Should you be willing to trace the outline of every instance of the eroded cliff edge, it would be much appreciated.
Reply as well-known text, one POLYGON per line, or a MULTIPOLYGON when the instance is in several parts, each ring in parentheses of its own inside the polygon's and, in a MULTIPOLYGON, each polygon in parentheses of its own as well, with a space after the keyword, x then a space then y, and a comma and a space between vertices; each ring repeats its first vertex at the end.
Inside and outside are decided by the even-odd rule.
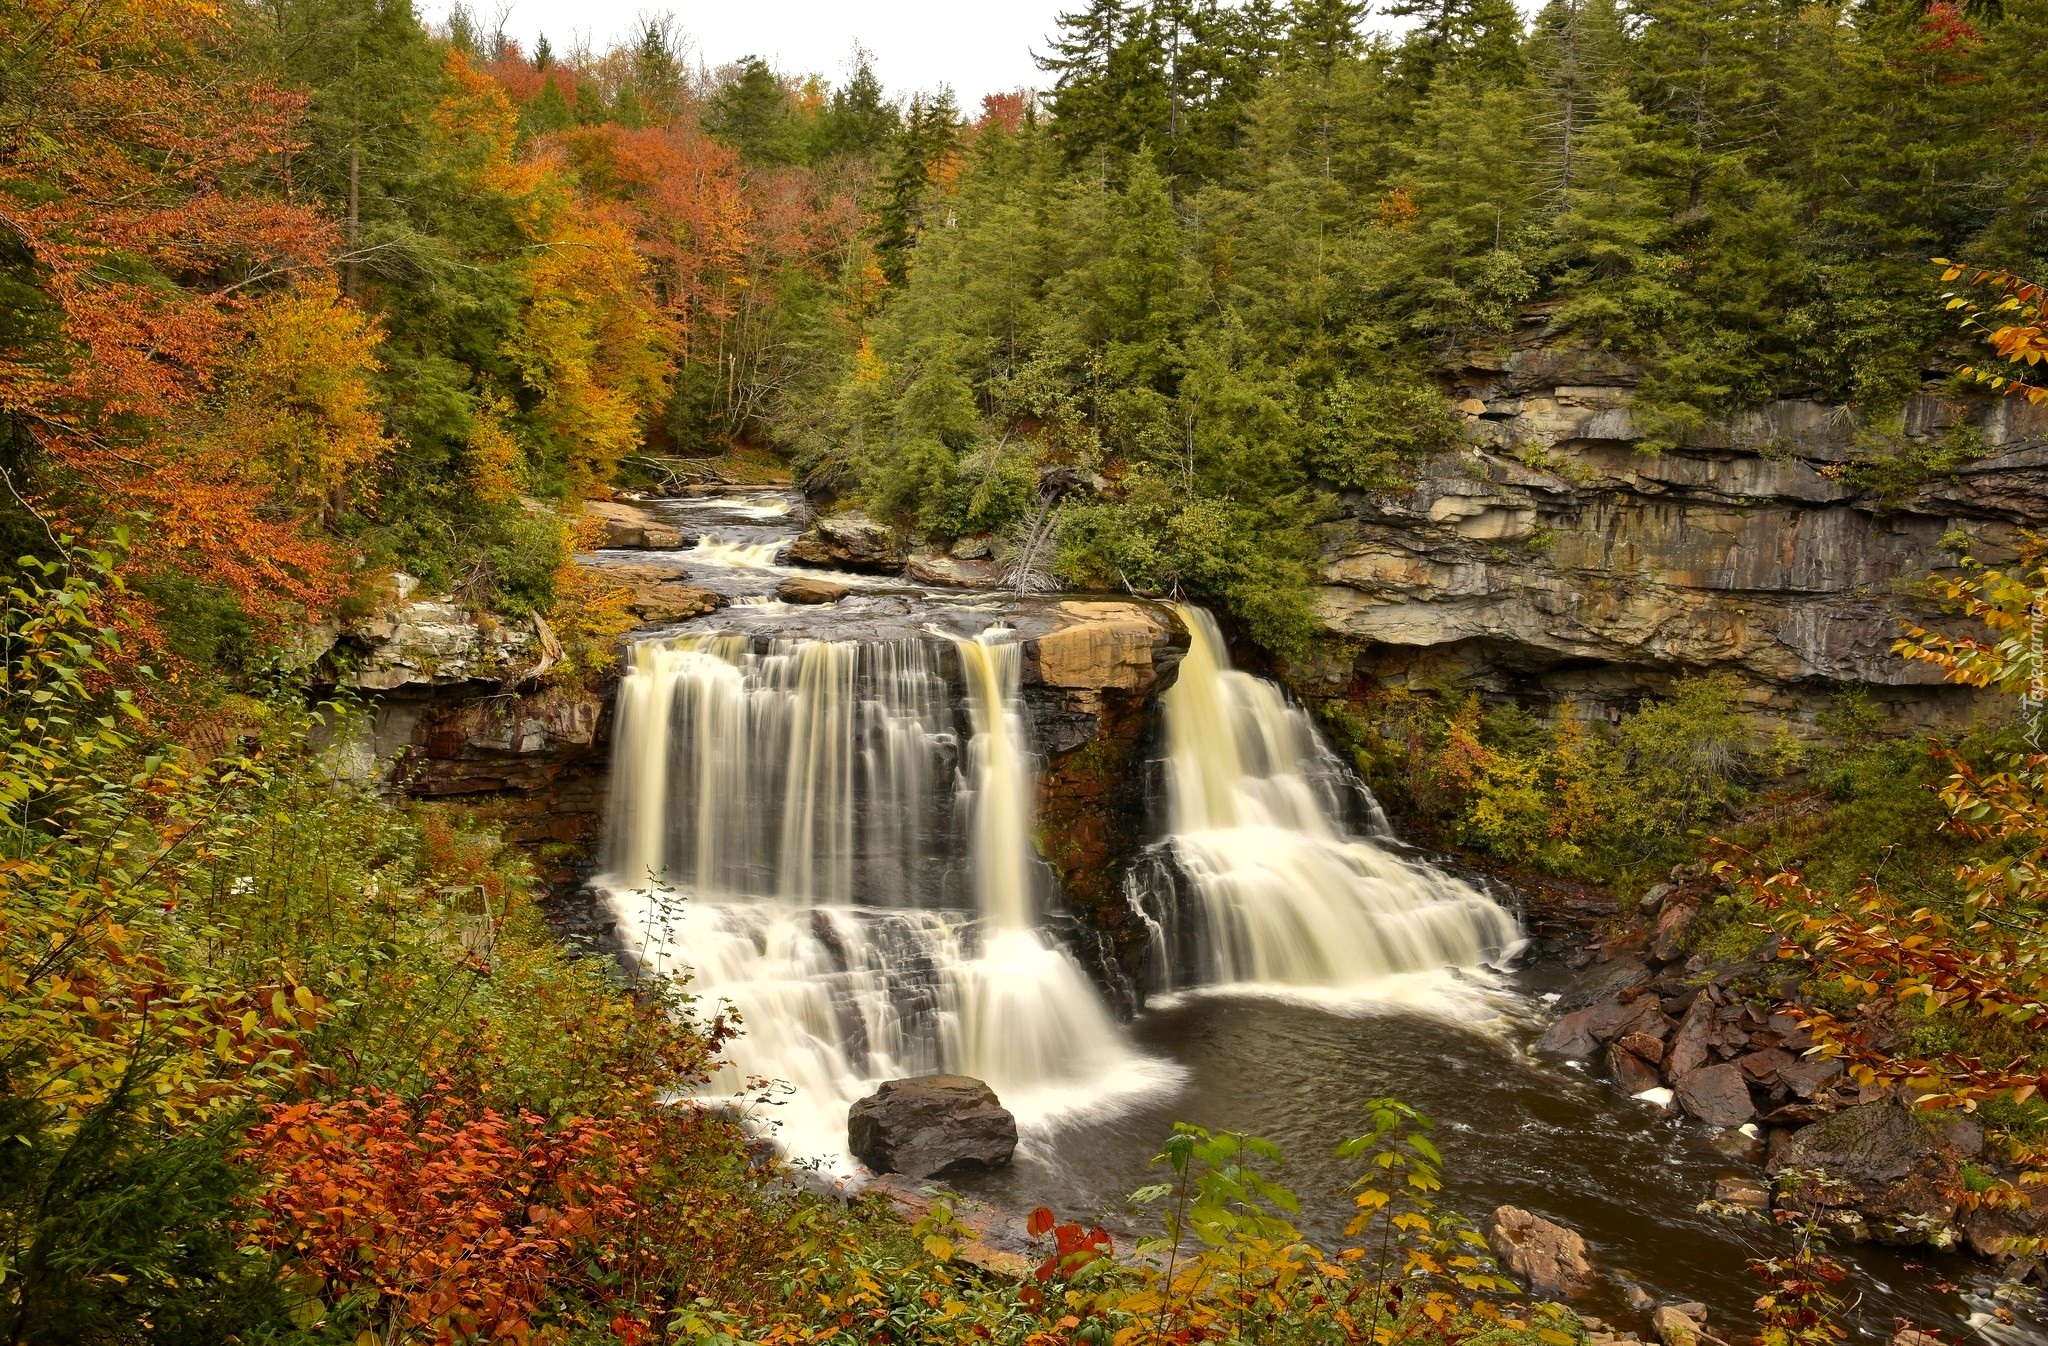
POLYGON ((1631 406, 1640 370, 1606 354, 1556 346, 1533 324, 1500 349, 1464 356, 1445 378, 1463 423, 1465 444, 1421 461, 1411 490, 1344 496, 1338 517, 1321 526, 1316 612, 1330 645, 1305 676, 1330 682, 1361 673, 1385 686, 1458 685, 1611 713, 1680 674, 1725 670, 1741 680, 1753 710, 1788 723, 1807 721, 1842 684, 1863 684, 1911 724, 1932 724, 1962 713, 1970 695, 1888 652, 1903 622, 1937 619, 1919 584, 1929 573, 1954 567, 1964 551, 1989 564, 2011 559, 2022 528, 2048 521, 2048 411, 2014 399, 1956 399, 1933 389, 1910 399, 1897 425, 1872 425, 1845 407, 1790 396, 1706 429, 1683 448, 1647 453, 1631 406), (1880 490, 1871 464, 1889 453, 1935 463, 1918 483, 1895 472, 1880 490), (1940 460, 1960 428, 1974 456, 1953 466, 1940 460))

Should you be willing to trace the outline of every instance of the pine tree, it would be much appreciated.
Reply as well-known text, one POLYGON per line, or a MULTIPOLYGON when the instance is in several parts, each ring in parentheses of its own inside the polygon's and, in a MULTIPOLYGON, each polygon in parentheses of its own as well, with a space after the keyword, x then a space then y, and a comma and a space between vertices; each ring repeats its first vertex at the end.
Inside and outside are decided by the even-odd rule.
POLYGON ((854 54, 854 69, 846 82, 834 88, 820 128, 820 149, 823 154, 871 155, 881 151, 900 123, 897 108, 886 100, 883 87, 873 67, 871 53, 857 48, 854 54))
POLYGON ((746 160, 756 163, 787 163, 796 157, 792 140, 793 123, 788 89, 766 62, 755 56, 746 56, 707 99, 706 128, 739 151, 746 160))

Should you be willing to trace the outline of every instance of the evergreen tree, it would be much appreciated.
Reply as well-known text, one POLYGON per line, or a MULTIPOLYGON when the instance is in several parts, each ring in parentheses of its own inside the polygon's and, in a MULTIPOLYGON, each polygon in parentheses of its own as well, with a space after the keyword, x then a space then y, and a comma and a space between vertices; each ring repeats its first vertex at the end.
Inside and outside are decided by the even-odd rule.
POLYGON ((1561 328, 1585 330, 1605 344, 1638 351, 1648 349, 1655 336, 1679 316, 1683 298, 1676 285, 1679 259, 1662 248, 1672 229, 1669 214, 1654 183, 1644 173, 1646 125, 1640 112, 1619 89, 1607 92, 1582 135, 1574 179, 1563 192, 1564 207, 1554 224, 1553 264, 1560 270, 1558 285, 1569 297, 1555 320, 1561 328))
POLYGON ((885 278, 893 285, 901 285, 909 274, 910 254, 923 227, 928 193, 938 167, 958 151, 959 115, 950 90, 942 89, 938 94, 914 96, 894 144, 892 158, 874 228, 877 261, 885 278))
POLYGON ((756 163, 788 163, 797 158, 789 90, 764 60, 749 55, 732 68, 707 99, 705 128, 738 150, 746 160, 756 163))
POLYGON ((856 50, 853 71, 848 80, 833 90, 820 127, 820 149, 823 154, 872 155, 882 150, 900 123, 898 109, 886 100, 883 87, 872 65, 872 56, 864 50, 856 50))

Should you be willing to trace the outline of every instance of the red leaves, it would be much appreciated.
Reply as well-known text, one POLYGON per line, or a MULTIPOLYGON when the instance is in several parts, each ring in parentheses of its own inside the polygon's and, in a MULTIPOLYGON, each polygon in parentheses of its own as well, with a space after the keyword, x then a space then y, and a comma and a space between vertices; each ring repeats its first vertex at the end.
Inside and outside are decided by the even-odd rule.
POLYGON ((1034 1271, 1039 1282, 1071 1278, 1097 1259, 1111 1255, 1114 1244, 1107 1232, 1098 1227, 1086 1227, 1074 1222, 1058 1223, 1050 1209, 1041 1206, 1033 1210, 1027 1219, 1027 1232, 1036 1239, 1050 1232, 1054 1241, 1053 1249, 1034 1271))
POLYGON ((611 1124, 578 1119, 551 1131, 531 1112, 509 1116, 469 1103, 439 1084, 413 1103, 379 1090, 347 1100, 274 1106, 250 1137, 271 1184, 249 1229, 266 1248, 285 1253, 339 1294, 366 1289, 395 1304, 379 1309, 410 1325, 431 1328, 443 1340, 524 1336, 549 1287, 608 1223, 629 1219, 635 1204, 613 1177, 636 1163, 630 1146, 620 1147, 611 1124))

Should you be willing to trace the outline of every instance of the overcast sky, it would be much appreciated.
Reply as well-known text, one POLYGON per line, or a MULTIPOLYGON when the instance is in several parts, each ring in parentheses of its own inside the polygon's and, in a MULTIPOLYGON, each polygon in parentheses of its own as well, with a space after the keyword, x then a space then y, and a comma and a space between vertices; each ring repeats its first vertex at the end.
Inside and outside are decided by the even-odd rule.
MULTIPOLYGON (((844 78, 856 40, 873 54, 877 73, 894 95, 951 84, 963 109, 974 109, 982 95, 1040 83, 1030 52, 1043 49, 1061 10, 1079 7, 1085 0, 865 0, 717 0, 710 4, 635 0, 513 0, 503 28, 529 53, 542 33, 558 51, 571 49, 579 38, 599 50, 635 31, 640 15, 669 12, 692 45, 692 57, 712 66, 758 54, 783 71, 820 73, 835 81, 844 78)), ((470 9, 489 27, 502 0, 471 0, 470 9)), ((446 16, 448 0, 425 0, 421 12, 435 22, 446 16)))

